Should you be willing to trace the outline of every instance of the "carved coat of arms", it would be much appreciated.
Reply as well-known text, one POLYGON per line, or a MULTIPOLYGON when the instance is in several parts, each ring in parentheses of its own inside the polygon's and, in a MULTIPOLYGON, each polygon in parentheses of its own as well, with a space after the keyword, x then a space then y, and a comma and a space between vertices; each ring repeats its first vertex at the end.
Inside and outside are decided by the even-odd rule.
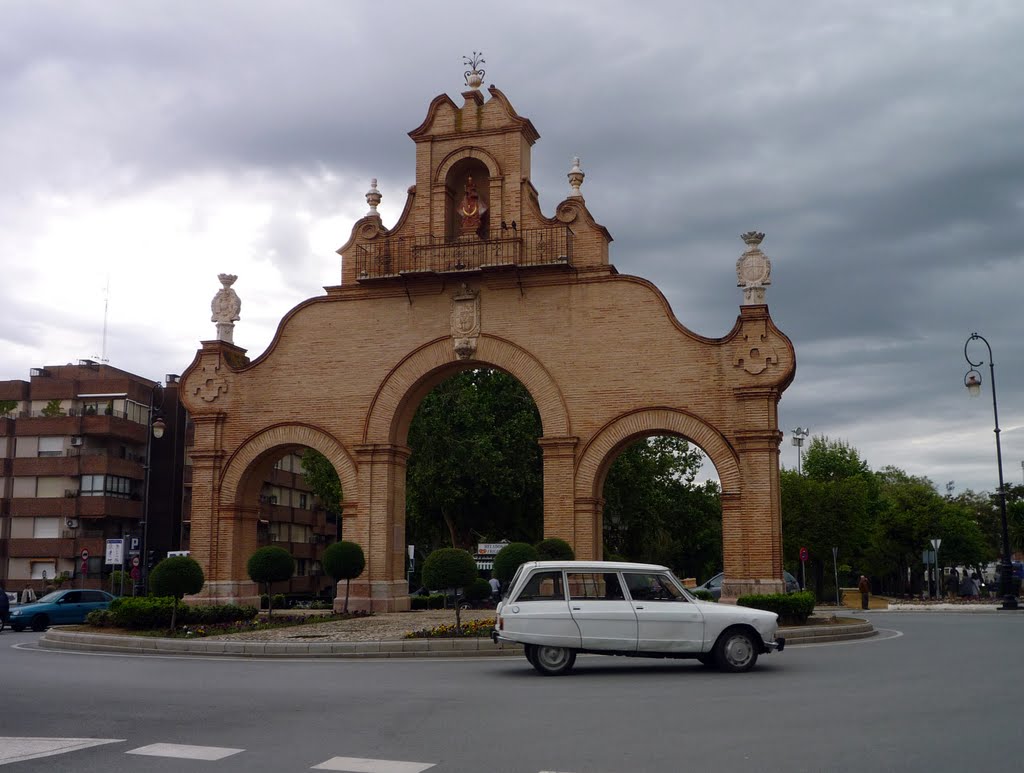
POLYGON ((464 282, 460 289, 453 297, 451 312, 451 334, 453 339, 455 352, 460 359, 467 359, 473 356, 476 350, 477 340, 480 334, 480 301, 478 292, 470 289, 464 282))

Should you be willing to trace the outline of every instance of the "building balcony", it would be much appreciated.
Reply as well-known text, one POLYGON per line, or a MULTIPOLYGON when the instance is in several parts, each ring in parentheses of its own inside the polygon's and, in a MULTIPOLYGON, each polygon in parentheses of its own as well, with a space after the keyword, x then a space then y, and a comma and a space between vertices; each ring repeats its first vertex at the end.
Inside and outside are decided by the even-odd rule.
POLYGON ((89 415, 81 417, 82 429, 80 434, 88 436, 95 436, 114 437, 138 445, 146 445, 148 438, 148 425, 129 420, 129 419, 116 415, 89 415))
POLYGON ((13 538, 8 541, 8 555, 12 558, 63 558, 68 559, 79 558, 83 549, 89 551, 90 555, 97 556, 103 555, 105 550, 105 541, 101 538, 84 539, 66 538, 13 538))
POLYGON ((14 419, 7 417, 0 417, 0 437, 14 435, 15 431, 15 423, 14 419))
POLYGON ((30 457, 14 458, 12 467, 14 476, 23 477, 54 476, 61 477, 75 477, 79 475, 79 459, 74 456, 43 456, 39 457, 30 457))
POLYGON ((98 454, 84 454, 79 457, 81 474, 97 474, 112 475, 139 480, 143 480, 145 473, 143 462, 98 454))
POLYGON ((115 518, 141 519, 143 515, 143 502, 139 500, 100 496, 85 496, 76 498, 78 505, 78 516, 85 518, 108 517, 115 518))
POLYGON ((78 516, 78 497, 72 496, 68 497, 48 497, 14 498, 10 500, 10 511, 14 517, 24 516, 73 518, 78 516))
POLYGON ((383 238, 360 245, 361 252, 356 256, 356 278, 361 281, 439 274, 477 273, 488 269, 563 266, 572 266, 572 232, 566 225, 519 231, 508 229, 492 231, 490 238, 465 237, 450 240, 432 236, 408 238, 402 237, 383 238))

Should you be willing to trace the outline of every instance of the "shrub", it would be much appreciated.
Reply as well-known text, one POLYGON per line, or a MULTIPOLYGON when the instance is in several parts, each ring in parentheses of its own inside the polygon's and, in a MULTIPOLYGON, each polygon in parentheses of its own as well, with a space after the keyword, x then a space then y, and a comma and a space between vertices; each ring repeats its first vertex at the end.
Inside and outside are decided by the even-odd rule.
POLYGON ((573 549, 566 541, 559 538, 548 538, 536 543, 535 548, 540 560, 562 560, 566 561, 575 559, 575 555, 573 549))
POLYGON ((537 550, 529 543, 514 542, 507 545, 498 552, 494 560, 493 573, 504 588, 509 583, 520 565, 526 562, 539 560, 537 550))
POLYGON ((489 598, 491 594, 491 588, 489 583, 485 578, 477 577, 464 589, 464 595, 467 600, 472 601, 482 601, 489 598))
POLYGON ((711 591, 702 588, 700 589, 690 589, 690 592, 698 599, 704 601, 709 601, 714 602, 716 599, 711 591))
MULTIPOLYGON (((258 584, 263 584, 265 593, 270 595, 270 585, 274 582, 284 581, 291 578, 295 570, 295 560, 288 551, 278 546, 267 546, 258 549, 250 557, 247 563, 247 572, 250 578, 258 584)), ((268 608, 268 616, 272 616, 273 606, 276 597, 271 597, 271 602, 268 608)))
POLYGON ((346 541, 338 541, 325 549, 322 559, 322 565, 325 572, 337 582, 346 580, 346 590, 343 612, 348 614, 349 588, 351 579, 358 577, 363 571, 365 567, 365 557, 362 549, 357 543, 346 541))
POLYGON ((96 627, 107 627, 113 625, 111 614, 108 609, 98 609, 91 611, 86 617, 85 624, 96 627))
MULTIPOLYGON (((423 565, 422 574, 424 583, 431 588, 464 588, 470 585, 477 577, 477 567, 474 558, 468 551, 455 548, 444 548, 435 551, 429 555, 423 565)), ((456 602, 455 607, 457 628, 461 627, 460 611, 459 606, 456 602)))
POLYGON ((170 626, 173 611, 174 599, 169 597, 120 597, 111 602, 109 609, 111 622, 118 627, 131 629, 144 630, 166 628, 170 626))
POLYGON ((742 606, 770 611, 778 613, 780 625, 803 625, 813 611, 815 603, 814 593, 807 591, 788 594, 770 594, 741 596, 736 602, 738 606, 742 606))
POLYGON ((203 587, 205 580, 203 571, 197 561, 188 556, 175 556, 161 560, 149 574, 149 591, 156 596, 171 596, 173 600, 170 627, 175 628, 178 603, 185 595, 198 593, 203 587))

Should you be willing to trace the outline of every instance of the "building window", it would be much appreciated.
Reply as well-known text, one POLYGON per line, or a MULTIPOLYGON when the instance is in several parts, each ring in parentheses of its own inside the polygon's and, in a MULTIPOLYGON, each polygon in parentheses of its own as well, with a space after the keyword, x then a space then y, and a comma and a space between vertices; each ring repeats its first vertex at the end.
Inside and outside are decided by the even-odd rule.
POLYGON ((124 477, 109 475, 82 475, 79 496, 107 496, 121 498, 129 498, 131 494, 132 479, 124 477))
POLYGON ((55 517, 35 517, 33 520, 33 538, 55 538, 59 537, 59 518, 55 517))
POLYGON ((48 561, 35 561, 31 562, 31 579, 36 580, 41 580, 45 578, 50 579, 56 577, 56 562, 52 560, 48 561))
POLYGON ((307 509, 308 501, 307 494, 303 493, 299 493, 299 509, 307 509))
POLYGON ((51 437, 44 436, 39 438, 38 456, 43 457, 64 456, 64 446, 65 440, 63 436, 51 437))
POLYGON ((296 560, 296 567, 295 576, 299 577, 303 577, 307 575, 308 559, 300 558, 296 560))

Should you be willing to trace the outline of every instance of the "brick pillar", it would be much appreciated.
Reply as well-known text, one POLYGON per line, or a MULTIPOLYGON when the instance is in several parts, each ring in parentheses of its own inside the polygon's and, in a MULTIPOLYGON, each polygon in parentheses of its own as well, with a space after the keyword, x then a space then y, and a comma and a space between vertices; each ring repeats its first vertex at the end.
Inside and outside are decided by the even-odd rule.
POLYGON ((361 543, 366 557, 366 568, 362 576, 352 581, 349 608, 379 611, 403 611, 409 609, 410 603, 405 568, 405 500, 406 464, 411 451, 405 446, 382 443, 358 446, 355 450, 359 466, 359 504, 353 530, 347 538, 361 543))
POLYGON ((537 440, 543 450, 543 498, 544 538, 561 538, 572 546, 578 558, 582 559, 594 555, 593 523, 591 519, 577 526, 573 494, 574 485, 575 449, 578 442, 578 437, 542 437, 537 440))
POLYGON ((781 593, 785 591, 782 562, 781 501, 779 486, 779 446, 783 436, 776 429, 764 430, 745 430, 737 433, 733 442, 738 452, 742 479, 740 496, 723 495, 723 551, 725 578, 721 597, 727 601, 749 593, 781 593))
POLYGON ((585 539, 578 540, 574 548, 578 560, 601 560, 603 555, 603 512, 604 498, 578 497, 575 501, 575 520, 577 532, 585 534, 585 539), (585 554, 581 553, 581 545, 591 545, 591 551, 585 554))

